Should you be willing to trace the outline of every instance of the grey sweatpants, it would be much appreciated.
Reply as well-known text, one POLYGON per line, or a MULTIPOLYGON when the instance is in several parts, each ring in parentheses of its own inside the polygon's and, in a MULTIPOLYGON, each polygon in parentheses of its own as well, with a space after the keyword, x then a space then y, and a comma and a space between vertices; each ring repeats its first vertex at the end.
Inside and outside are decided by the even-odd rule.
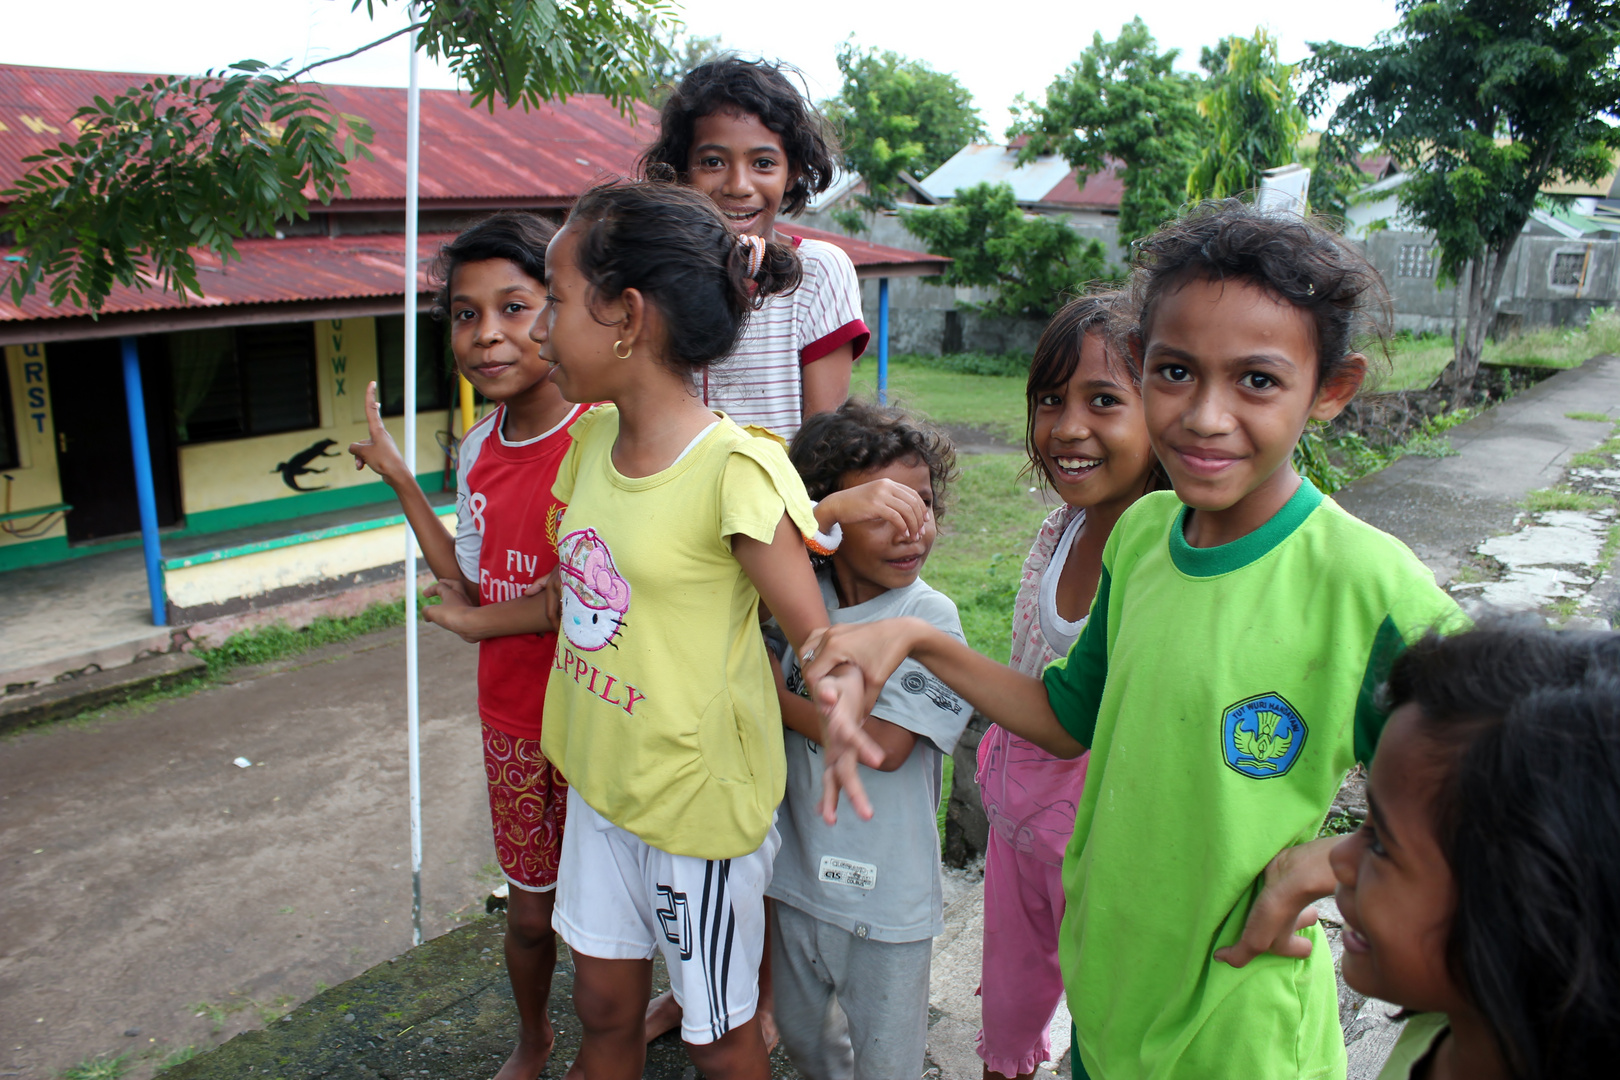
POLYGON ((772 925, 772 973, 775 1017, 783 1045, 798 1070, 811 1080, 916 1080, 924 1070, 932 939, 901 943, 871 942, 778 900, 772 925))

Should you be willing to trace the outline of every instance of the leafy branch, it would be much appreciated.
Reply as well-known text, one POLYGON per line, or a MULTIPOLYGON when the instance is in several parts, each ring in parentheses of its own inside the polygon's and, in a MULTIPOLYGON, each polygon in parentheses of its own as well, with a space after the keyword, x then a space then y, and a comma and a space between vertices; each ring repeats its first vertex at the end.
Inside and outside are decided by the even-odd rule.
MULTIPOLYGON (((369 157, 373 131, 364 118, 336 114, 318 86, 296 81, 314 68, 361 53, 414 30, 420 49, 448 66, 468 87, 473 104, 533 107, 574 94, 599 91, 625 114, 650 95, 655 65, 668 54, 663 35, 670 7, 666 0, 405 0, 412 24, 354 51, 287 73, 286 67, 249 59, 199 76, 157 78, 108 99, 99 96, 71 118, 77 137, 24 159, 31 170, 0 194, 0 232, 10 232, 23 259, 1 283, 17 304, 44 284, 54 305, 68 301, 98 312, 114 287, 158 287, 183 297, 202 294, 194 256, 209 251, 224 262, 237 258, 236 239, 272 233, 278 222, 309 216, 309 202, 348 194, 349 163, 369 157)), ((352 0, 351 9, 374 15, 391 0, 352 0)))

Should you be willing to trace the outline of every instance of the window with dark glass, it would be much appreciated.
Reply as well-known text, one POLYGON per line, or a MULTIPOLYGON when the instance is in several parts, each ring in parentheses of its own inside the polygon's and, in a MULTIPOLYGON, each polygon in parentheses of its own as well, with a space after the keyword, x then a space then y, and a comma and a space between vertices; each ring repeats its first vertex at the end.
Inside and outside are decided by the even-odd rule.
POLYGON ((0 469, 18 467, 20 463, 9 374, 4 365, 0 363, 0 469))
POLYGON ((314 326, 307 322, 176 332, 168 334, 177 432, 181 444, 205 442, 319 427, 314 326))
MULTIPOLYGON (((417 315, 417 409, 419 413, 445 409, 451 403, 454 368, 444 330, 444 324, 425 313, 417 315)), ((383 415, 401 415, 404 410, 404 319, 402 315, 380 316, 375 319, 378 362, 378 392, 383 415)))

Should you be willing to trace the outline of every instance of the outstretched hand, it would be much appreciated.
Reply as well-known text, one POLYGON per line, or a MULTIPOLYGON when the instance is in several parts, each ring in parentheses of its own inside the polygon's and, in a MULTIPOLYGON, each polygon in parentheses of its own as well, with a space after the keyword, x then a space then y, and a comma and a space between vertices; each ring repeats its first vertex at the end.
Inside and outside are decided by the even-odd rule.
POLYGON ((885 758, 881 747, 865 732, 863 724, 884 683, 909 653, 910 640, 893 619, 873 623, 837 625, 814 635, 806 642, 802 660, 803 672, 821 716, 826 763, 821 813, 827 824, 835 824, 839 792, 846 793, 859 818, 867 821, 873 815, 858 772, 857 764, 879 767, 885 758))
POLYGON ((383 424, 377 399, 377 383, 373 381, 368 384, 365 394, 365 410, 369 436, 348 446, 348 451, 354 456, 356 469, 360 470, 368 466, 383 479, 392 484, 407 474, 404 460, 394 440, 383 424))
POLYGON ((844 525, 862 521, 883 520, 888 522, 898 531, 900 541, 909 541, 919 536, 931 512, 915 489, 886 477, 834 492, 821 499, 816 508, 817 523, 826 533, 834 522, 844 525))
POLYGON ((1299 959, 1310 957, 1313 941, 1296 933, 1318 921, 1318 912, 1312 904, 1334 891, 1335 881, 1327 854, 1341 838, 1327 837, 1285 849, 1267 864, 1261 891, 1251 909, 1238 943, 1214 951, 1214 958, 1237 968, 1242 968, 1257 956, 1267 953, 1299 959))

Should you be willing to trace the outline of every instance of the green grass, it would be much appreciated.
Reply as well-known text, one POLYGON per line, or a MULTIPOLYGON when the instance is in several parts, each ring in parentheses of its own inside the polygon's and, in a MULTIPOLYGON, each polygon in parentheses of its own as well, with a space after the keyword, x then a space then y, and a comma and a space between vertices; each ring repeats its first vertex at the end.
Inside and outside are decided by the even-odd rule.
MULTIPOLYGON (((952 372, 940 364, 957 358, 927 358, 891 357, 889 369, 888 402, 928 416, 937 424, 974 427, 1016 444, 1022 441, 1026 415, 1023 377, 952 372)), ((868 355, 854 370, 850 395, 870 401, 876 401, 876 359, 868 355)))
POLYGON ((124 1053, 114 1056, 100 1056, 96 1058, 83 1060, 60 1073, 60 1080, 119 1080, 129 1068, 130 1053, 124 1053))
POLYGON ((1589 511, 1614 506, 1614 500, 1607 496, 1594 495, 1557 488, 1549 488, 1529 492, 1521 502, 1526 510, 1533 512, 1560 511, 1589 511))
POLYGON ((922 575, 928 583, 955 600, 969 646, 1003 664, 1009 657, 1013 606, 1023 560, 1049 509, 1028 492, 1033 483, 1021 473, 1027 462, 1020 454, 966 455, 961 462, 962 475, 940 525, 940 535, 922 575))
MULTIPOLYGON (((1482 359, 1488 363, 1563 368, 1578 366, 1595 355, 1620 352, 1620 312, 1605 308, 1594 310, 1585 328, 1550 328, 1517 334, 1499 341, 1486 341, 1482 359)), ((1448 335, 1416 336, 1402 333, 1391 344, 1392 372, 1371 389, 1382 391, 1427 388, 1454 355, 1454 348, 1448 335)), ((1579 417, 1598 419, 1595 415, 1579 417)))
POLYGON ((1449 337, 1400 335, 1390 345, 1391 370, 1383 377, 1370 381, 1369 389, 1380 392, 1424 389, 1430 386, 1453 357, 1454 348, 1449 337))
POLYGON ((1565 417, 1576 421, 1609 423, 1611 418, 1605 414, 1587 411, 1565 412, 1565 417))
POLYGON ((197 1055, 199 1049, 194 1045, 188 1045, 176 1049, 166 1055, 156 1068, 159 1073, 188 1061, 197 1055))
POLYGON ((1605 442, 1590 450, 1577 453, 1570 458, 1570 466, 1580 468, 1608 468, 1614 466, 1614 456, 1620 453, 1620 424, 1611 430, 1610 436, 1605 442))

